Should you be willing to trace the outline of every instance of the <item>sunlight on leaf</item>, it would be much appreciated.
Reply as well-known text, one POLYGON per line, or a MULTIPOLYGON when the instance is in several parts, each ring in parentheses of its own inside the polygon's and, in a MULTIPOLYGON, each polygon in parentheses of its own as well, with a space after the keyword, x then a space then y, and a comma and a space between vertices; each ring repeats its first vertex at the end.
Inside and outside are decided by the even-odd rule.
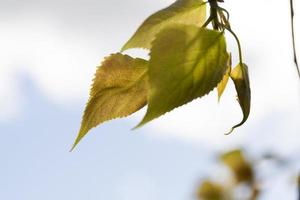
POLYGON ((223 33, 194 26, 188 25, 178 25, 165 29, 159 33, 151 49, 149 65, 149 78, 148 109, 143 121, 137 126, 140 126, 172 110, 208 93, 217 86, 222 79, 227 69, 228 54, 226 50, 226 43, 223 33))
POLYGON ((200 27, 205 21, 206 17, 206 7, 202 0, 178 0, 170 6, 152 15, 147 19, 145 21, 139 28, 129 41, 126 43, 122 49, 122 51, 132 48, 145 48, 150 49, 152 41, 155 39, 156 34, 160 32, 160 31, 168 26, 176 24, 182 24, 195 25, 200 27))
POLYGON ((231 71, 231 67, 232 63, 231 54, 229 54, 228 65, 227 71, 226 72, 224 76, 223 77, 222 81, 218 84, 217 88, 218 94, 218 101, 220 101, 220 99, 227 85, 230 75, 231 71))
POLYGON ((236 128, 244 124, 247 120, 250 113, 251 101, 251 94, 250 83, 249 79, 248 68, 246 64, 238 64, 232 71, 230 75, 235 85, 236 91, 237 91, 238 101, 240 105, 243 112, 243 120, 238 124, 233 127, 229 133, 230 133, 236 128))
POLYGON ((147 104, 147 68, 148 62, 145 60, 136 58, 136 59, 130 57, 130 56, 119 54, 113 54, 107 58, 97 70, 90 94, 90 98, 87 104, 82 121, 81 127, 77 138, 72 149, 76 146, 81 139, 85 136, 90 129, 106 121, 121 117, 125 117, 137 111, 147 104))

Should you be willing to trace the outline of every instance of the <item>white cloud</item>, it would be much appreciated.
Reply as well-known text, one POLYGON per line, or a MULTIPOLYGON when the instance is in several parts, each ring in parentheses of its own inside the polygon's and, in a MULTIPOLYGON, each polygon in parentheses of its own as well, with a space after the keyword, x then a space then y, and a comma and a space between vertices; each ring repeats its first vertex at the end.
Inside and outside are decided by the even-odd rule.
MULTIPOLYGON (((62 104, 69 104, 88 98, 88 92, 96 67, 104 56, 119 50, 121 45, 120 41, 125 41, 125 37, 131 32, 130 26, 134 27, 139 21, 143 20, 144 16, 139 19, 133 15, 125 19, 120 16, 126 14, 135 6, 141 6, 140 3, 133 1, 122 2, 109 4, 105 2, 101 3, 92 1, 75 1, 70 10, 65 7, 70 8, 69 1, 45 2, 41 4, 33 0, 25 3, 16 4, 4 1, 0 2, 0 22, 1 26, 0 39, 0 52, 1 56, 0 63, 0 109, 1 111, 0 120, 6 120, 17 116, 21 112, 22 94, 18 85, 17 75, 21 73, 29 76, 41 93, 55 103, 62 104), (122 10, 122 13, 113 12, 111 9, 122 10), (53 2, 57 9, 53 9, 53 2), (124 22, 119 22, 121 18, 124 22)), ((161 2, 157 0, 154 4, 145 4, 152 10, 156 10, 155 6, 159 7, 166 3, 161 2)), ((143 13, 144 7, 141 7, 141 12, 136 12, 139 16, 143 13)))
POLYGON ((29 17, 20 23, 18 19, 5 21, 1 23, 3 30, 0 34, 0 41, 1 45, 0 52, 2 56, 0 62, 1 69, 0 91, 1 99, 0 108, 3 115, 0 119, 5 119, 10 116, 17 114, 17 109, 22 102, 21 95, 23 95, 18 88, 17 74, 21 72, 31 77, 34 83, 40 90, 43 94, 56 103, 67 103, 79 99, 85 98, 87 93, 85 91, 89 84, 95 67, 98 63, 97 57, 93 51, 79 41, 74 42, 71 37, 61 34, 52 22, 45 19, 40 19, 33 17, 29 17))

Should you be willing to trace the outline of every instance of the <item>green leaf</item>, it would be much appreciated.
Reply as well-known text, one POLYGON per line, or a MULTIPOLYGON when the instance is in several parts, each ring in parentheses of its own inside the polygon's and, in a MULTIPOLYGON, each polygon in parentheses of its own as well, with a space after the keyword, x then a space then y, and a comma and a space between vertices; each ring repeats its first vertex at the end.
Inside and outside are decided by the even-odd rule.
POLYGON ((150 55, 148 76, 149 74, 148 110, 143 120, 138 126, 140 126, 170 111, 210 92, 221 80, 227 68, 228 55, 226 51, 226 43, 223 33, 194 26, 188 25, 177 25, 168 28, 159 33, 153 44, 150 55))
POLYGON ((232 63, 231 54, 229 54, 228 65, 227 71, 226 72, 224 76, 223 77, 222 81, 218 84, 217 88, 218 94, 218 101, 220 101, 220 99, 227 85, 230 75, 231 71, 231 67, 232 63))
POLYGON ((147 90, 148 86, 147 75, 147 69, 148 61, 138 58, 134 59, 129 56, 120 54, 113 54, 107 58, 97 70, 90 94, 90 98, 88 102, 84 113, 80 130, 72 149, 76 146, 81 139, 85 136, 90 129, 106 121, 121 117, 125 117, 137 111, 147 104, 147 90))
POLYGON ((254 172, 251 165, 250 164, 245 158, 241 150, 235 150, 230 152, 229 152, 222 155, 221 158, 221 159, 224 163, 226 165, 230 168, 234 175, 237 183, 243 182, 247 182, 251 183, 254 179, 254 172))
POLYGON ((233 127, 229 133, 230 133, 236 128, 244 124, 247 120, 250 113, 251 101, 251 93, 249 77, 248 72, 248 68, 246 64, 238 64, 232 71, 230 75, 235 85, 236 91, 237 91, 238 101, 243 112, 243 120, 238 124, 233 127))
POLYGON ((223 200, 227 199, 224 197, 226 196, 224 193, 224 188, 220 185, 207 180, 202 183, 198 191, 198 193, 197 195, 199 200, 223 200))
POLYGON ((168 26, 176 24, 184 24, 195 25, 200 27, 205 21, 206 17, 206 7, 202 0, 178 0, 168 7, 162 10, 157 12, 144 21, 143 23, 127 43, 123 46, 122 51, 132 48, 145 48, 150 49, 152 41, 155 39, 156 34, 160 32, 160 31, 168 26))

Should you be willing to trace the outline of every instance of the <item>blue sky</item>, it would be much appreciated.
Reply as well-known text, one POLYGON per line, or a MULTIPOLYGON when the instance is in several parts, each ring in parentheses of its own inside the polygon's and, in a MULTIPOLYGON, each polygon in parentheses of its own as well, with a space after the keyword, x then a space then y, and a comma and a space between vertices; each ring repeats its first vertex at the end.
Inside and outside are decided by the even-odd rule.
MULTIPOLYGON (((253 157, 267 151, 274 151, 293 160, 293 165, 281 174, 277 171, 266 175, 270 180, 264 186, 268 192, 261 199, 280 199, 294 200, 295 196, 292 175, 298 171, 300 166, 300 137, 299 132, 300 94, 299 85, 292 59, 289 16, 289 5, 277 0, 262 2, 258 0, 251 1, 226 2, 225 7, 231 11, 232 24, 239 35, 244 48, 244 56, 250 69, 253 97, 252 113, 247 123, 230 136, 223 135, 232 125, 241 119, 241 112, 237 104, 232 82, 218 105, 215 91, 203 99, 195 101, 135 131, 129 131, 140 121, 145 110, 140 111, 132 117, 107 123, 93 130, 79 145, 73 153, 68 152, 79 128, 82 112, 88 96, 88 91, 96 66, 100 63, 103 57, 117 51, 146 17, 153 12, 170 4, 171 0, 148 0, 72 1, 65 0, 41 1, 34 0, 18 1, 10 1, 0 0, 0 55, 0 137, 0 199, 15 200, 64 199, 151 200, 171 200, 193 199, 196 185, 207 176, 222 177, 222 171, 216 167, 216 156, 218 152, 242 146, 253 157), (268 15, 263 11, 268 7, 268 15)), ((235 42, 228 36, 229 41, 228 48, 235 53, 235 42)), ((133 55, 147 55, 141 51, 128 51, 133 55)), ((299 13, 296 17, 296 23, 299 24, 299 13)))
POLYGON ((8 124, 1 124, 1 133, 3 138, 0 145, 1 150, 0 157, 2 157, 0 187, 0 199, 81 199, 153 199, 187 199, 193 194, 195 185, 200 179, 200 174, 207 170, 208 163, 213 161, 206 148, 172 140, 164 140, 154 139, 149 137, 150 132, 140 131, 136 133, 130 132, 130 125, 124 121, 118 122, 113 122, 103 126, 92 133, 88 140, 84 141, 74 152, 68 153, 77 130, 81 115, 81 104, 69 108, 54 105, 41 95, 30 80, 23 76, 20 80, 23 86, 22 90, 26 91, 24 116, 8 124), (103 134, 94 134, 101 131, 103 134))

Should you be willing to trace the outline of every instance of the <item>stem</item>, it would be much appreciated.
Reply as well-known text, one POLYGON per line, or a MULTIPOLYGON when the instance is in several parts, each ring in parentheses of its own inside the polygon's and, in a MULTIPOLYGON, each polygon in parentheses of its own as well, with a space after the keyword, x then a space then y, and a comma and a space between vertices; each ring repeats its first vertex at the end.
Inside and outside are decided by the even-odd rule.
POLYGON ((202 28, 205 28, 213 19, 210 15, 209 17, 206 21, 202 26, 202 28))
POLYGON ((294 22, 294 4, 293 0, 290 0, 291 17, 291 21, 292 35, 293 51, 294 56, 294 60, 298 74, 298 75, 300 79, 300 71, 297 59, 297 54, 296 50, 295 37, 294 22))
MULTIPOLYGON (((218 6, 218 0, 207 0, 210 5, 210 15, 208 19, 203 26, 203 27, 207 26, 212 21, 213 29, 217 30, 221 29, 220 30, 224 31, 224 29, 228 30, 234 37, 236 41, 238 46, 239 56, 239 61, 241 65, 243 64, 242 51, 241 45, 239 40, 237 36, 232 30, 230 26, 229 19, 229 14, 227 10, 223 8, 218 6), (221 21, 224 23, 220 23, 218 14, 220 15, 221 21), (227 16, 227 20, 223 13, 224 12, 225 12, 227 16)), ((219 0, 220 2, 224 2, 220 0, 219 0)))
POLYGON ((219 30, 220 27, 219 26, 218 10, 218 6, 219 8, 217 0, 208 0, 208 1, 210 5, 210 16, 212 19, 212 25, 214 30, 219 30))
POLYGON ((241 45, 239 40, 237 36, 231 29, 232 28, 230 28, 226 26, 223 27, 230 32, 234 37, 237 43, 238 47, 239 54, 239 58, 240 64, 243 64, 242 51, 241 45))
POLYGON ((222 11, 226 13, 227 17, 226 21, 227 20, 228 23, 229 21, 230 15, 228 11, 225 9, 221 7, 217 7, 221 10, 220 14, 221 12, 223 16, 224 16, 222 12, 222 11))
POLYGON ((228 11, 226 9, 219 7, 218 13, 220 16, 222 23, 229 28, 231 28, 229 21, 230 16, 228 11), (227 19, 225 16, 223 12, 225 12, 227 16, 227 19))

